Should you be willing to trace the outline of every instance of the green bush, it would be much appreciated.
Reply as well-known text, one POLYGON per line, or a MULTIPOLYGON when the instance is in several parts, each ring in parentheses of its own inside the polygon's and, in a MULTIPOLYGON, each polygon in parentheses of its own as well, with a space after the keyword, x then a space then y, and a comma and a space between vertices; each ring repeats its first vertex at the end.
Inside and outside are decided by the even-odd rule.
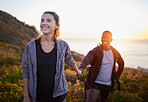
MULTIPOLYGON (((128 72, 128 69, 126 73, 125 71, 120 78, 120 87, 121 91, 117 91, 117 84, 115 84, 114 90, 116 90, 112 93, 110 93, 107 99, 107 102, 148 102, 148 74, 145 74, 134 71, 132 72, 133 71, 128 72)), ((5 74, 0 77, 0 102, 23 102, 23 85, 22 68, 21 66, 13 65, 14 66, 7 65, 3 65, 0 69, 0 74, 1 76, 2 70, 5 74)), ((82 102, 84 101, 84 97, 85 91, 84 92, 85 87, 84 82, 85 84, 87 73, 85 69, 83 74, 84 75, 80 77, 78 81, 77 78, 74 71, 73 71, 67 66, 66 65, 67 69, 65 71, 65 75, 68 81, 68 88, 69 90, 66 98, 67 102, 82 102)))
POLYGON ((141 92, 138 94, 139 96, 140 97, 143 99, 143 102, 148 102, 148 92, 141 92))
POLYGON ((0 82, 0 102, 23 102, 23 87, 22 72, 22 68, 17 66, 15 66, 16 70, 16 72, 11 74, 6 74, 1 77, 0 82))
POLYGON ((9 74, 5 74, 0 80, 2 83, 7 82, 13 83, 17 83, 18 81, 23 79, 22 74, 22 67, 21 66, 17 67, 19 66, 15 66, 16 72, 14 73, 9 74))
POLYGON ((148 102, 148 79, 145 75, 144 78, 145 76, 144 81, 144 83, 140 84, 140 85, 139 89, 138 94, 144 101, 144 102, 148 102))
POLYGON ((111 101, 116 102, 143 102, 143 99, 136 94, 130 94, 129 92, 115 91, 112 93, 114 94, 110 93, 109 92, 109 96, 107 98, 107 102, 113 102, 111 101))
MULTIPOLYGON (((127 91, 127 87, 121 79, 120 82, 120 90, 124 92, 126 92, 127 91)), ((119 84, 115 83, 114 88, 114 90, 118 90, 118 85, 119 84)))
POLYGON ((135 93, 138 92, 139 88, 139 84, 136 82, 130 82, 128 83, 127 84, 127 91, 131 93, 135 93))
POLYGON ((69 90, 67 94, 66 101, 69 102, 84 102, 84 98, 85 92, 84 94, 84 89, 85 85, 84 87, 84 82, 82 82, 78 80, 76 80, 76 84, 73 84, 72 86, 71 82, 68 82, 68 88, 69 90))
POLYGON ((20 83, 20 86, 16 84, 8 82, 3 82, 5 83, 0 82, 0 102, 23 102, 23 89, 21 85, 20 83))

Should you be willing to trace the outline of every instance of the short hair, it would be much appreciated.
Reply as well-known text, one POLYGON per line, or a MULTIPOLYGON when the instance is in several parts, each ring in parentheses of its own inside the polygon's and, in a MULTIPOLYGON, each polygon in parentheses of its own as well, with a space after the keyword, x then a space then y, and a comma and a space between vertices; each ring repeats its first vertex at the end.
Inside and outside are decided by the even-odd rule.
POLYGON ((112 39, 112 33, 109 31, 107 30, 103 32, 102 35, 106 33, 110 35, 112 39))

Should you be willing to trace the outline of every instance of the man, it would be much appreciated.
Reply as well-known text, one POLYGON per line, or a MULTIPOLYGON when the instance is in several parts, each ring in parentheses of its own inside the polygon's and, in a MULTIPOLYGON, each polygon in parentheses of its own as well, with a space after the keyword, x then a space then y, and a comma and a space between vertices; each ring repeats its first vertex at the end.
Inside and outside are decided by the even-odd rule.
POLYGON ((91 66, 91 71, 89 74, 89 76, 86 84, 87 90, 87 102, 97 102, 97 100, 100 100, 101 102, 105 102, 106 99, 109 93, 113 91, 114 82, 116 79, 118 80, 123 70, 124 66, 124 62, 119 52, 114 48, 110 45, 110 44, 112 40, 112 33, 109 31, 104 31, 102 35, 101 42, 103 43, 99 46, 98 46, 89 52, 84 58, 79 68, 82 72, 83 71, 89 63, 91 66), (117 62, 119 67, 118 68, 117 73, 116 70, 116 62, 117 62))

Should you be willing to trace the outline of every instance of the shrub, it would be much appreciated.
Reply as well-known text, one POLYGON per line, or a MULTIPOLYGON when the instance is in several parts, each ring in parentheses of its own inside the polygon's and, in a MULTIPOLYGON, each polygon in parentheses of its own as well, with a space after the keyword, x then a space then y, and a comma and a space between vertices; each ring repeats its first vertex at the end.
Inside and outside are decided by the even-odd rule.
POLYGON ((138 94, 142 99, 143 97, 144 102, 148 102, 148 77, 147 79, 145 75, 144 78, 145 76, 144 83, 141 84, 139 88, 138 94))
POLYGON ((111 101, 116 102, 143 102, 143 99, 136 94, 131 94, 127 92, 118 91, 114 91, 112 95, 112 93, 109 93, 109 96, 107 98, 107 102, 113 102, 111 101))
POLYGON ((23 88, 22 73, 22 68, 20 66, 18 67, 19 66, 15 66, 16 70, 16 72, 11 74, 6 74, 1 77, 0 82, 0 102, 23 102, 23 88))
POLYGON ((22 74, 22 70, 21 66, 17 67, 19 66, 15 66, 16 72, 14 73, 9 74, 5 74, 0 80, 1 81, 4 83, 4 82, 17 83, 18 81, 23 79, 22 74))
POLYGON ((20 86, 16 84, 8 82, 3 82, 5 83, 0 82, 0 101, 3 102, 23 102, 23 89, 21 83, 20 86))
POLYGON ((64 71, 67 81, 70 81, 74 84, 77 78, 76 76, 76 72, 71 70, 72 69, 67 69, 64 71))
POLYGON ((72 85, 71 82, 68 82, 68 88, 69 90, 67 94, 66 101, 69 102, 83 102, 84 100, 84 93, 85 95, 84 90, 84 82, 82 82, 77 79, 76 82, 76 84, 72 85))

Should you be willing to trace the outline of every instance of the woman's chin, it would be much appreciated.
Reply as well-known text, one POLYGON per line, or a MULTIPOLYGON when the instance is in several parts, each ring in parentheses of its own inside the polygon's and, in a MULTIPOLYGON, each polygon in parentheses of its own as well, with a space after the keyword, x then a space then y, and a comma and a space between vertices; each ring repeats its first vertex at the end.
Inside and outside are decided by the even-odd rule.
POLYGON ((46 30, 45 30, 41 30, 42 33, 46 35, 47 35, 51 32, 46 30))
POLYGON ((49 35, 50 34, 46 32, 42 32, 44 36, 45 35, 49 35))
POLYGON ((52 37, 55 36, 49 33, 44 33, 42 34, 46 37, 52 37))

